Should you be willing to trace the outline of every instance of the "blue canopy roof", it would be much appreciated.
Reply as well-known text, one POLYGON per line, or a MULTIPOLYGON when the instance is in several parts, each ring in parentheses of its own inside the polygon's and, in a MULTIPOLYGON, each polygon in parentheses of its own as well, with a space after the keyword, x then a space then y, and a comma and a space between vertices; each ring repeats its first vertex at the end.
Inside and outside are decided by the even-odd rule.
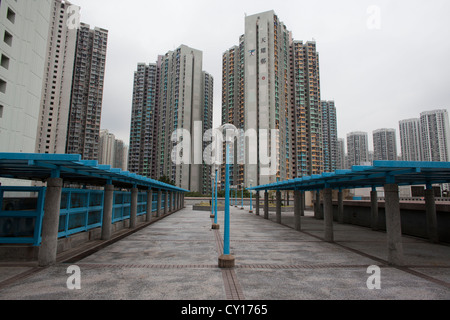
POLYGON ((37 154, 15 153, 0 153, 0 177, 18 179, 41 181, 45 181, 51 177, 60 177, 66 182, 76 183, 88 185, 96 185, 103 186, 108 183, 112 184, 118 187, 129 188, 135 186, 139 188, 150 188, 170 191, 183 192, 189 192, 186 190, 126 171, 120 169, 112 168, 108 165, 99 165, 98 161, 88 160, 81 160, 81 155, 63 154, 37 154))
POLYGON ((319 190, 327 188, 338 189, 351 189, 382 186, 388 183, 395 183, 399 185, 426 185, 446 183, 450 183, 450 162, 420 162, 398 161, 374 161, 373 166, 353 166, 351 170, 338 170, 332 173, 324 173, 320 175, 315 175, 264 185, 248 188, 250 190, 301 190, 306 191, 319 190))

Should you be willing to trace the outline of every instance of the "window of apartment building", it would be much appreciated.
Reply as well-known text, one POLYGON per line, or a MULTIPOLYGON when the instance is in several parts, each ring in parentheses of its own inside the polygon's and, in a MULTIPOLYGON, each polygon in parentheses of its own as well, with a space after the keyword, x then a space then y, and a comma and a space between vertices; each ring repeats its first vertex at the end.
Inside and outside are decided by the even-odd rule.
POLYGON ((15 23, 15 13, 12 9, 11 11, 11 8, 8 8, 7 13, 7 18, 11 23, 15 23))
POLYGON ((3 54, 1 56, 1 62, 0 62, 2 67, 6 69, 9 69, 9 66, 10 58, 3 54))
POLYGON ((6 85, 7 85, 6 81, 5 81, 2 79, 0 79, 0 92, 5 93, 6 93, 6 85))
POLYGON ((4 42, 10 46, 12 46, 12 43, 13 37, 9 32, 5 30, 4 37, 4 42))
POLYGON ((4 117, 3 116, 3 107, 4 109, 3 105, 0 105, 0 118, 4 117))

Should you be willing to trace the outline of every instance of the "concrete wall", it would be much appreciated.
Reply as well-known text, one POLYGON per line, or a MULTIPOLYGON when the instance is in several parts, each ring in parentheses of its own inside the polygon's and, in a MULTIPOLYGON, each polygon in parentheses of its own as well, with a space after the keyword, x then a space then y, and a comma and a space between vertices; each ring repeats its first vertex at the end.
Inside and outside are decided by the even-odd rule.
MULTIPOLYGON (((408 235, 424 238, 428 238, 426 224, 425 203, 400 202, 402 233, 408 235)), ((344 223, 352 224, 367 227, 371 227, 370 220, 371 212, 370 201, 344 201, 344 223)), ((439 239, 442 242, 450 243, 450 203, 436 203, 436 209, 439 239)), ((385 217, 385 201, 378 201, 379 211, 379 222, 378 226, 379 230, 386 230, 385 217)), ((338 205, 337 201, 333 201, 333 212, 334 220, 337 221, 338 205)))

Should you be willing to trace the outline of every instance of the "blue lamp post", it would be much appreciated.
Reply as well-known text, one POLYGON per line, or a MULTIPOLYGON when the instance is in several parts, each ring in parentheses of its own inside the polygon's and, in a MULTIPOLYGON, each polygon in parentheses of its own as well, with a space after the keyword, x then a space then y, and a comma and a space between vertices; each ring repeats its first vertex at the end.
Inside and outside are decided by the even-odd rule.
POLYGON ((215 178, 213 181, 213 190, 212 195, 213 193, 212 207, 214 208, 214 212, 212 216, 210 216, 214 218, 214 221, 212 225, 212 229, 219 229, 220 227, 220 226, 217 222, 218 217, 217 210, 217 182, 217 169, 215 169, 215 178))
POLYGON ((242 183, 241 188, 241 210, 245 209, 244 208, 244 199, 243 195, 244 187, 244 183, 242 183))
POLYGON ((213 218, 214 216, 214 181, 212 175, 211 177, 211 181, 212 191, 211 208, 211 213, 210 218, 213 218))
POLYGON ((230 124, 225 124, 227 125, 222 126, 222 130, 226 133, 225 142, 226 140, 226 148, 225 181, 225 193, 224 232, 224 246, 223 253, 218 260, 219 268, 230 268, 234 267, 235 261, 234 256, 230 255, 230 197, 229 162, 229 158, 230 146, 232 137, 227 136, 228 131, 232 131, 236 132, 237 130, 235 126, 230 124))
POLYGON ((214 223, 217 224, 217 207, 218 203, 217 196, 217 186, 218 180, 217 182, 218 176, 218 170, 216 167, 215 172, 215 214, 214 223))
MULTIPOLYGON (((249 190, 250 194, 250 208, 249 213, 253 213, 252 197, 252 190, 249 190)), ((252 188, 252 184, 250 184, 250 188, 252 188)))

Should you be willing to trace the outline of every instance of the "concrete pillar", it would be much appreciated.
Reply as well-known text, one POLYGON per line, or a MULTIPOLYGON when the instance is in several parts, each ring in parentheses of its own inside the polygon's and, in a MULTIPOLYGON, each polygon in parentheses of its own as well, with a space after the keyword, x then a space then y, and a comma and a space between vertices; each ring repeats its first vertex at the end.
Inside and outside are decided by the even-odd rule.
POLYGON ((157 197, 157 206, 156 217, 160 217, 161 215, 162 209, 161 211, 162 203, 162 191, 160 190, 158 190, 157 197))
POLYGON ((63 182, 62 178, 49 178, 47 181, 47 187, 45 197, 44 214, 42 222, 42 237, 41 244, 38 255, 38 262, 39 266, 47 266, 56 263, 59 221, 60 213, 61 193, 63 182))
POLYGON ((103 209, 102 230, 101 239, 104 240, 108 240, 111 238, 112 230, 112 216, 113 206, 114 190, 114 186, 112 185, 105 185, 104 190, 104 202, 103 209))
POLYGON ((266 191, 265 190, 264 197, 264 219, 269 219, 269 193, 266 191))
POLYGON ((343 197, 343 193, 341 189, 340 189, 338 193, 338 215, 337 219, 339 223, 344 223, 344 214, 343 197))
POLYGON ((314 216, 316 219, 320 219, 320 210, 321 212, 320 205, 320 191, 316 191, 315 196, 314 212, 314 216))
POLYGON ((324 198, 323 202, 324 210, 324 217, 325 233, 324 237, 326 242, 333 242, 334 240, 333 223, 333 216, 332 195, 332 189, 330 188, 326 188, 323 192, 324 198))
POLYGON ((276 193, 276 222, 281 224, 281 210, 282 198, 281 191, 278 190, 276 193))
POLYGON ((436 210, 434 192, 431 185, 426 187, 425 194, 426 219, 427 223, 427 231, 430 241, 434 243, 438 243, 439 241, 436 210))
POLYGON ((301 216, 304 216, 304 214, 306 207, 306 194, 303 190, 301 193, 301 203, 302 205, 301 216))
POLYGON ((303 211, 302 198, 302 192, 298 190, 295 190, 294 193, 294 229, 300 231, 301 229, 301 212, 303 211))
POLYGON ((130 215, 130 222, 129 227, 132 229, 136 227, 137 219, 137 209, 138 191, 140 191, 136 188, 132 188, 131 193, 130 215))
POLYGON ((388 250, 388 263, 395 265, 403 265, 404 261, 403 256, 402 233, 401 228, 401 222, 399 202, 399 190, 397 184, 387 184, 384 186, 385 198, 386 230, 387 234, 388 250))
POLYGON ((149 222, 151 221, 152 213, 152 207, 153 197, 153 193, 152 189, 148 189, 150 190, 147 190, 147 206, 146 217, 146 221, 149 222))
POLYGON ((258 217, 260 214, 260 195, 259 191, 256 191, 255 200, 256 198, 255 209, 255 213, 258 217))
POLYGON ((167 191, 165 191, 164 207, 164 214, 167 214, 169 211, 169 207, 168 209, 169 203, 168 204, 169 199, 169 192, 167 191))
POLYGON ((376 188, 372 188, 372 190, 370 194, 371 198, 371 227, 373 231, 377 231, 378 229, 378 220, 379 222, 378 213, 378 204, 377 193, 376 188))

